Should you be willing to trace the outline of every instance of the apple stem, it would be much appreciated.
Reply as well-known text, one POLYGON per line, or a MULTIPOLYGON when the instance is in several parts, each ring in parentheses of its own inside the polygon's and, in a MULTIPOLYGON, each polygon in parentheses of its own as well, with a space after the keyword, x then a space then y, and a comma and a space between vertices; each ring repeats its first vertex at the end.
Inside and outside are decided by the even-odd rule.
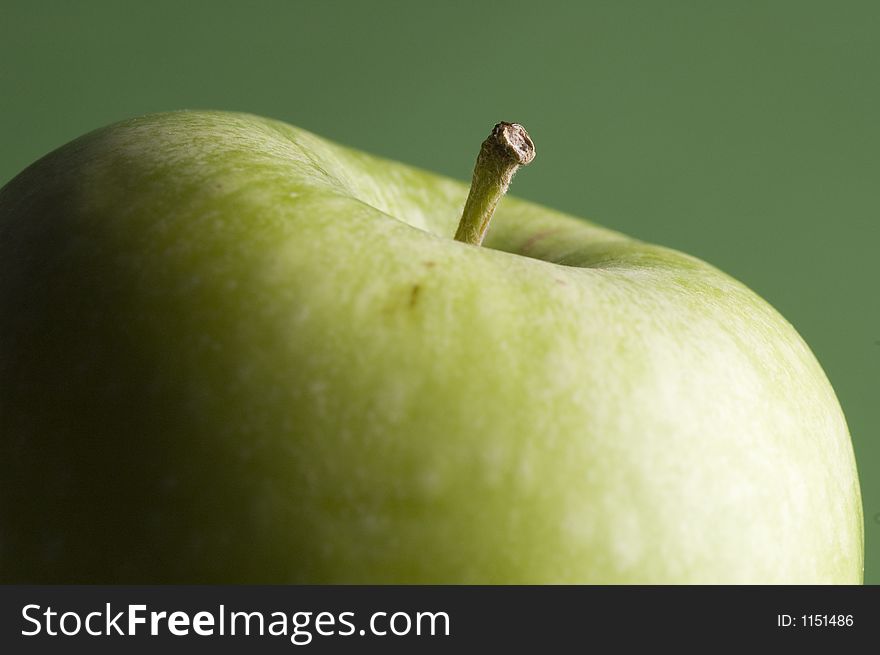
POLYGON ((471 186, 455 236, 455 240, 477 246, 481 245, 485 237, 497 205, 507 191, 514 174, 520 166, 526 165, 534 159, 535 153, 534 144, 523 126, 515 123, 500 122, 496 124, 488 138, 483 142, 475 164, 471 186))

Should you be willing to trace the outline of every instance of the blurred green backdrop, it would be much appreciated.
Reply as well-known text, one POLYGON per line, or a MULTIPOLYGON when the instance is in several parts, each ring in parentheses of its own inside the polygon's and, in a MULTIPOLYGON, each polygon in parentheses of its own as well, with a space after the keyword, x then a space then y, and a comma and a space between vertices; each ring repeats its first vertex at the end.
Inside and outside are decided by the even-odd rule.
POLYGON ((742 280, 774 304, 801 332, 824 366, 840 398, 852 432, 861 476, 866 532, 866 582, 880 584, 880 401, 880 304, 877 283, 880 278, 880 4, 873 2, 547 2, 305 2, 254 0, 246 3, 157 1, 26 2, 5 0, 0 7, 0 186, 41 155, 84 132, 124 117, 184 107, 242 110, 282 119, 346 144, 468 180, 478 146, 496 120, 524 122, 537 143, 539 160, 515 180, 514 193, 642 238, 698 255, 742 280))

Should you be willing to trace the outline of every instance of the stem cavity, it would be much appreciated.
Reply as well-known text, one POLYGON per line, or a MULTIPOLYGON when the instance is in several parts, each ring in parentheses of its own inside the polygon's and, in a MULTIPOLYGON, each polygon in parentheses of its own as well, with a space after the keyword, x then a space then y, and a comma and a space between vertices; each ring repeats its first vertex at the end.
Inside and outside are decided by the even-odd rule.
POLYGON ((483 142, 475 165, 471 187, 455 237, 457 241, 479 246, 484 240, 497 205, 507 191, 514 174, 518 168, 531 162, 535 156, 534 144, 523 126, 515 123, 500 122, 495 126, 487 139, 483 142))

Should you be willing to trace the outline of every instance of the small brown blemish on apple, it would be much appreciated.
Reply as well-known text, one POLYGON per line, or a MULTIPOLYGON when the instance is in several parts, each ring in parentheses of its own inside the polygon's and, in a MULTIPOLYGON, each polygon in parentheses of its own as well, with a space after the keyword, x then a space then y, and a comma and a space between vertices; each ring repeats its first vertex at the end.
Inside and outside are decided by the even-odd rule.
POLYGON ((421 282, 416 282, 394 292, 381 307, 382 314, 390 316, 403 312, 414 312, 423 294, 423 286, 421 282))
POLYGON ((418 302, 420 296, 421 290, 421 284, 414 284, 411 288, 409 300, 409 306, 411 309, 415 307, 418 302))
POLYGON ((527 254, 529 250, 541 240, 547 237, 559 232, 560 228, 552 228, 538 231, 527 239, 520 248, 521 253, 527 254))
POLYGON ((433 268, 436 266, 436 262, 431 260, 423 261, 423 265, 428 268, 433 268))

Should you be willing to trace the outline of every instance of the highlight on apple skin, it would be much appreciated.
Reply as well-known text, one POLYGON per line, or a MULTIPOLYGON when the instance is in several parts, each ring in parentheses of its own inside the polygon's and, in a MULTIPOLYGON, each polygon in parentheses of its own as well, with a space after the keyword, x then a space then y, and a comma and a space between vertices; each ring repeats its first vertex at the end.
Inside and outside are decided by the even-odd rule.
MULTIPOLYGON (((0 582, 56 583, 861 583, 863 571, 862 507, 851 442, 839 403, 817 360, 791 325, 757 295, 705 262, 512 197, 502 199, 481 246, 453 239, 469 190, 465 184, 336 145, 303 130, 262 117, 218 112, 177 112, 134 118, 85 135, 34 163, 0 191, 0 582)), ((578 170, 558 171, 582 184, 578 170)))

